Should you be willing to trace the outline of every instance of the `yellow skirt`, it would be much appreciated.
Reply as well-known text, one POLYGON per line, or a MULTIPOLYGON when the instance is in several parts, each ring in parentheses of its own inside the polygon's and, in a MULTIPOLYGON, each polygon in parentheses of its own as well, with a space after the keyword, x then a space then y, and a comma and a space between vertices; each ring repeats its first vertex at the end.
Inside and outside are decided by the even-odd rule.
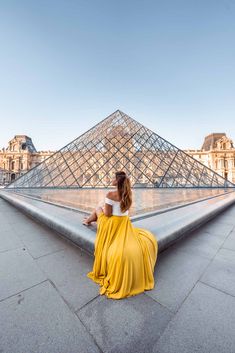
POLYGON ((154 235, 149 231, 139 228, 134 228, 129 217, 130 216, 114 216, 108 217, 101 213, 98 217, 97 224, 98 225, 95 244, 93 271, 87 274, 88 277, 100 285, 100 295, 105 294, 107 298, 119 299, 136 295, 146 290, 150 290, 154 288, 154 278, 153 274, 158 252, 158 243, 154 235))

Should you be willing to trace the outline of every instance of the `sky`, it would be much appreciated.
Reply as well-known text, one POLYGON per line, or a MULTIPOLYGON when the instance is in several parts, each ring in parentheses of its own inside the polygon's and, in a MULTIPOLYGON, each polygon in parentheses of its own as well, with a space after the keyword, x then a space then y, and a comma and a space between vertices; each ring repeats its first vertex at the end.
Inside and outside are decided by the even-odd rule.
POLYGON ((0 0, 0 148, 6 147, 9 140, 17 134, 25 134, 31 137, 37 150, 58 150, 113 112, 119 109, 143 124, 181 149, 201 148, 205 136, 213 132, 224 132, 235 141, 235 0, 229 0, 69 0, 0 0))

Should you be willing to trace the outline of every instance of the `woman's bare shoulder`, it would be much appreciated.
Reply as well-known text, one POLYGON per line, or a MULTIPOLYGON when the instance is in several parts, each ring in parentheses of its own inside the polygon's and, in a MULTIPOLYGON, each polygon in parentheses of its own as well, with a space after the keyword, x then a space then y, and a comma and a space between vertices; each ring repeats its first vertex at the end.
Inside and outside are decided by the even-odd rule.
POLYGON ((117 196, 117 192, 115 191, 109 191, 106 195, 106 197, 114 201, 116 201, 117 196))

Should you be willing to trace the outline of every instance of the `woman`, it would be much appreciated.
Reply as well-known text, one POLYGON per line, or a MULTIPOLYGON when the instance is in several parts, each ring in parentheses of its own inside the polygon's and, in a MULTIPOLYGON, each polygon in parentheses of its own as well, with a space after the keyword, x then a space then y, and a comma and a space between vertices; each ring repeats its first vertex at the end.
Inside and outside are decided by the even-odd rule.
POLYGON ((144 229, 138 228, 134 228, 128 215, 128 211, 132 203, 132 193, 129 179, 123 171, 117 171, 111 185, 116 186, 116 190, 107 193, 103 207, 99 206, 89 217, 84 219, 83 224, 88 225, 93 221, 97 221, 98 226, 95 244, 93 271, 87 274, 88 277, 100 285, 100 295, 105 294, 107 298, 119 299, 136 295, 147 290, 151 290, 154 286, 154 278, 153 274, 158 252, 158 244, 156 239, 152 233, 144 229))

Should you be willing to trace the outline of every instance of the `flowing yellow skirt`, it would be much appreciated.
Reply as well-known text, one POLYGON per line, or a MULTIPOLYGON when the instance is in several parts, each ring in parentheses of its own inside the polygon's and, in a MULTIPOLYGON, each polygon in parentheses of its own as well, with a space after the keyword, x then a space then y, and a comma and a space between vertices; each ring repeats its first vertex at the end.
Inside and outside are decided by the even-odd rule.
POLYGON ((87 274, 88 277, 100 285, 100 295, 105 294, 107 298, 119 299, 136 295, 146 290, 150 290, 154 288, 154 267, 157 259, 158 247, 158 243, 155 237, 151 232, 144 229, 133 227, 129 216, 114 216, 108 217, 101 213, 98 217, 97 224, 98 225, 95 244, 93 271, 87 274))

